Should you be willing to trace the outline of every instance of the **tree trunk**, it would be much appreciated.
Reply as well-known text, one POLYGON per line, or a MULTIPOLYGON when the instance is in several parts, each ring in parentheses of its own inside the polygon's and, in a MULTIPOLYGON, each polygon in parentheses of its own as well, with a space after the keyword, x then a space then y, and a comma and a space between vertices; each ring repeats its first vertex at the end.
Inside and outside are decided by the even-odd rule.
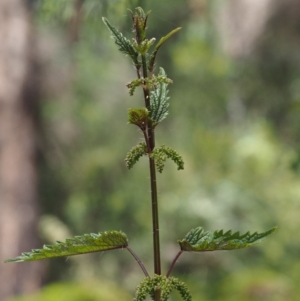
POLYGON ((18 264, 14 263, 2 264, 5 259, 17 256, 22 252, 29 251, 37 246, 37 236, 36 232, 38 216, 37 195, 37 165, 36 161, 37 127, 37 113, 38 85, 35 81, 37 69, 33 59, 34 55, 34 40, 30 14, 25 0, 0 0, 0 263, 0 301, 4 300, 13 295, 32 292, 39 288, 41 281, 41 267, 40 262, 18 264))
POLYGON ((266 25, 273 12, 277 7, 280 0, 231 0, 223 2, 223 9, 220 10, 220 14, 215 17, 221 34, 221 40, 224 50, 231 56, 236 59, 246 57, 251 53, 255 46, 255 44, 265 28, 266 25))
POLYGON ((79 41, 79 34, 83 19, 84 14, 83 9, 84 0, 76 0, 78 1, 74 1, 73 7, 73 11, 74 9, 73 15, 70 21, 69 28, 69 40, 71 44, 72 44, 79 41))

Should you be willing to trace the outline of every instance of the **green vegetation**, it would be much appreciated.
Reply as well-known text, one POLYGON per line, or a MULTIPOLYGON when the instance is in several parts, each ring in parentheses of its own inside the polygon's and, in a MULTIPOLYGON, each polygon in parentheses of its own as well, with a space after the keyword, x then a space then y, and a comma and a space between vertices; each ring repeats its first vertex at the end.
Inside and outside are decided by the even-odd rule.
POLYGON ((128 245, 128 240, 125 233, 111 230, 97 234, 87 234, 70 239, 65 242, 57 241, 55 245, 45 245, 43 249, 24 253, 20 256, 5 261, 8 262, 21 262, 84 254, 126 248, 137 262, 145 275, 146 279, 141 282, 136 291, 136 301, 144 301, 149 294, 154 301, 167 301, 173 289, 178 290, 183 300, 188 301, 193 300, 186 284, 171 276, 170 275, 179 257, 184 251, 197 252, 223 250, 232 250, 246 248, 258 242, 275 231, 275 228, 260 234, 256 233, 240 235, 238 231, 232 235, 232 231, 223 232, 222 230, 212 233, 204 231, 202 227, 191 230, 184 239, 178 242, 181 249, 175 257, 166 276, 162 276, 161 265, 161 259, 158 196, 156 168, 162 174, 167 157, 172 159, 177 166, 178 170, 184 170, 184 163, 181 155, 171 148, 164 145, 156 147, 155 131, 157 127, 167 116, 169 112, 169 100, 167 86, 172 83, 171 79, 167 78, 164 69, 160 67, 157 76, 154 73, 158 49, 181 28, 176 28, 164 37, 154 46, 156 38, 146 39, 147 24, 150 11, 146 13, 139 6, 134 12, 130 11, 132 20, 135 37, 131 41, 127 38, 113 26, 109 22, 106 18, 101 18, 110 32, 120 52, 131 59, 137 75, 137 79, 132 81, 128 84, 129 94, 133 96, 137 87, 141 87, 143 91, 144 107, 140 108, 130 108, 128 112, 128 123, 137 126, 143 134, 144 142, 140 143, 127 154, 125 161, 129 169, 144 155, 148 157, 150 176, 153 244, 154 270, 154 277, 150 275, 141 260, 128 245))
MULTIPOLYGON (((133 171, 128 172, 124 163, 124 156, 133 145, 141 143, 134 127, 127 125, 127 107, 142 109, 140 86, 136 90, 134 96, 129 99, 125 85, 137 75, 129 61, 120 56, 112 42, 108 38, 107 30, 99 17, 104 15, 121 29, 128 38, 131 34, 126 8, 141 5, 152 10, 148 37, 165 35, 179 26, 183 28, 160 48, 156 60, 173 79, 174 84, 168 86, 171 99, 169 108, 170 117, 164 120, 156 137, 158 146, 165 144, 173 147, 185 158, 184 171, 177 172, 170 159, 166 161, 163 173, 158 175, 161 237, 162 245, 162 270, 165 275, 179 249, 174 243, 189 230, 200 225, 206 230, 231 229, 245 233, 250 229, 263 231, 276 225, 280 228, 273 237, 257 247, 234 252, 212 252, 182 255, 173 270, 174 276, 186 282, 195 300, 243 300, 247 301, 268 300, 298 300, 300 267, 298 259, 300 242, 298 237, 299 225, 300 166, 299 137, 299 92, 297 86, 299 75, 297 68, 299 45, 290 46, 288 34, 279 39, 269 34, 262 42, 264 47, 247 60, 237 62, 223 52, 218 43, 218 33, 209 18, 219 6, 216 0, 201 16, 192 12, 179 1, 166 1, 154 0, 144 4, 139 1, 86 1, 84 8, 85 14, 78 42, 62 49, 53 55, 52 61, 63 70, 72 67, 73 74, 65 94, 51 95, 41 104, 44 144, 41 171, 41 199, 43 211, 61 221, 56 225, 54 219, 48 224, 41 222, 41 233, 46 244, 84 233, 121 228, 128 236, 130 245, 141 258, 149 272, 152 265, 150 206, 148 201, 149 183, 144 144, 137 149, 136 158, 140 160, 133 171), (61 237, 64 227, 69 231, 68 235, 61 237)), ((50 260, 48 282, 66 280, 95 283, 100 287, 103 280, 113 281, 133 294, 142 277, 137 270, 137 265, 122 250, 71 257, 68 261, 50 260)), ((49 27, 49 23, 65 37, 68 32, 68 21, 74 12, 68 7, 73 1, 43 0, 37 10, 38 25, 49 27), (62 4, 62 8, 54 7, 56 2, 62 4)), ((36 300, 46 300, 46 290, 39 295, 36 300)), ((181 300, 175 291, 172 300, 181 300)), ((281 22, 280 32, 285 32, 281 22)))

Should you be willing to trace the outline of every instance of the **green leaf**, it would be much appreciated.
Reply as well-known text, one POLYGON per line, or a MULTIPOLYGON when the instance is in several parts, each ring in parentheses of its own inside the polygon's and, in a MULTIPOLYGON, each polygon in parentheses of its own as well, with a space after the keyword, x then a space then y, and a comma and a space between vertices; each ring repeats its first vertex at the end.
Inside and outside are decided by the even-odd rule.
POLYGON ((76 255, 94 252, 104 251, 116 249, 123 248, 128 246, 128 241, 127 237, 123 232, 117 231, 107 231, 96 234, 85 234, 82 236, 77 236, 71 239, 68 239, 64 242, 56 242, 55 245, 44 245, 43 249, 35 249, 30 252, 21 253, 23 254, 15 258, 5 260, 5 263, 14 262, 19 262, 32 261, 60 257, 76 255))
POLYGON ((168 84, 165 80, 166 78, 166 74, 163 68, 160 68, 159 73, 157 78, 158 82, 154 91, 151 91, 150 100, 150 117, 154 124, 157 124, 167 117, 168 113, 169 104, 168 103, 169 97, 167 96, 168 92, 167 88, 168 84))
POLYGON ((119 51, 125 55, 129 55, 135 65, 135 66, 140 67, 140 63, 138 61, 138 53, 132 44, 127 38, 123 36, 123 34, 113 27, 105 17, 102 18, 102 19, 104 23, 112 34, 112 38, 114 39, 116 44, 119 48, 119 51))
POLYGON ((157 53, 159 49, 162 45, 165 42, 172 36, 182 28, 180 27, 177 28, 173 30, 168 34, 160 39, 160 40, 155 47, 154 51, 153 52, 150 57, 149 70, 151 73, 153 70, 155 61, 157 53))
POLYGON ((144 21, 148 15, 149 15, 150 11, 146 14, 142 8, 140 7, 138 7, 136 8, 137 16, 143 20, 144 21))
POLYGON ((184 239, 178 242, 180 246, 182 251, 192 251, 199 252, 203 251, 226 250, 230 250, 246 248, 258 243, 264 238, 273 233, 277 229, 276 227, 262 233, 258 233, 256 232, 252 234, 248 232, 241 236, 238 231, 232 234, 232 231, 228 231, 223 234, 223 230, 213 232, 208 232, 204 231, 202 227, 197 227, 189 232, 184 239))
POLYGON ((148 17, 151 11, 148 11, 146 14, 141 7, 137 7, 136 9, 136 13, 134 15, 133 12, 129 10, 131 12, 133 24, 134 31, 136 34, 136 42, 139 44, 144 41, 144 40, 146 37, 146 27, 148 19, 148 17))
POLYGON ((139 45, 136 40, 133 41, 133 45, 139 54, 144 55, 148 52, 149 48, 154 44, 155 40, 155 38, 153 38, 149 40, 148 39, 144 39, 139 45))
POLYGON ((128 123, 136 125, 143 131, 147 130, 146 129, 146 127, 148 120, 149 111, 145 108, 130 108, 128 111, 128 123))
POLYGON ((168 34, 160 39, 160 40, 155 47, 156 50, 158 50, 164 42, 165 42, 172 36, 177 32, 182 29, 180 28, 182 27, 179 27, 173 30, 168 34))

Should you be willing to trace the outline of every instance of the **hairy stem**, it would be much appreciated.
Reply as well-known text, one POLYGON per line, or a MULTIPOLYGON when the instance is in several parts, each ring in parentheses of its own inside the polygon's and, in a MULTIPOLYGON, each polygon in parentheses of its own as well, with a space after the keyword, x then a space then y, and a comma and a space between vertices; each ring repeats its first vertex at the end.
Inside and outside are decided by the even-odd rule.
POLYGON ((159 229, 158 208, 157 190, 156 177, 155 163, 154 159, 149 157, 150 177, 151 187, 152 209, 152 216, 153 232, 154 254, 154 273, 157 275, 161 275, 161 271, 160 250, 159 229))
POLYGON ((143 263, 139 258, 133 251, 130 247, 127 246, 126 248, 134 258, 139 265, 143 272, 146 277, 149 277, 149 275, 143 263))
POLYGON ((144 137, 146 145, 148 155, 149 154, 151 153, 151 150, 148 137, 146 130, 142 129, 142 130, 144 137))
POLYGON ((172 262, 172 263, 167 273, 166 277, 169 277, 178 259, 183 252, 182 250, 180 251, 179 251, 172 262))
MULTIPOLYGON (((153 239, 154 257, 154 273, 157 275, 161 275, 161 268, 160 249, 159 228, 158 205, 157 189, 156 174, 155 160, 149 156, 150 181, 151 189, 152 216, 153 239)), ((152 152, 155 146, 155 141, 154 130, 151 119, 149 120, 147 126, 147 131, 150 150, 150 154, 152 152)), ((144 86, 143 90, 145 103, 146 108, 150 111, 150 91, 148 86, 144 86)), ((147 70, 147 66, 146 59, 144 55, 142 55, 142 63, 143 77, 146 78, 148 77, 147 70)), ((156 290, 155 295, 155 301, 160 301, 160 292, 156 290)))
MULTIPOLYGON (((149 120, 148 123, 148 135, 151 151, 154 149, 155 145, 155 138, 153 125, 151 120, 149 120)), ((143 88, 144 95, 145 105, 148 111, 150 111, 150 91, 148 86, 147 88, 146 84, 143 88)), ((148 77, 147 71, 147 67, 146 60, 145 56, 143 54, 142 59, 143 77, 146 78, 148 77)))

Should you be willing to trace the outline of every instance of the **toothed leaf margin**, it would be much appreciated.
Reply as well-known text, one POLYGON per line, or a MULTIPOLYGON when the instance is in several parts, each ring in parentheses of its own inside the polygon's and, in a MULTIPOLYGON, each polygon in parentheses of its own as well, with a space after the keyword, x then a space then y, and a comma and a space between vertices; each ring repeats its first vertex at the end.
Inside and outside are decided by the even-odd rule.
POLYGON ((137 126, 143 131, 147 130, 146 129, 146 127, 148 120, 149 111, 145 108, 130 108, 128 111, 128 122, 129 124, 133 124, 137 126))
POLYGON ((115 44, 119 47, 119 51, 125 55, 126 55, 130 56, 135 66, 140 67, 140 65, 138 61, 138 53, 130 41, 125 37, 124 37, 122 33, 118 31, 115 27, 114 28, 104 16, 102 19, 104 23, 108 29, 112 34, 112 38, 115 40, 115 44))
POLYGON ((57 241, 54 245, 44 245, 43 249, 35 249, 30 252, 21 253, 23 254, 15 258, 5 260, 6 263, 13 262, 20 262, 33 261, 60 257, 76 255, 94 252, 104 251, 128 247, 128 240, 126 234, 122 232, 118 231, 107 231, 96 234, 85 234, 82 236, 75 236, 74 238, 68 239, 64 242, 57 241))
POLYGON ((246 248, 258 243, 264 238, 268 236, 274 232, 278 228, 273 228, 265 232, 261 233, 256 232, 252 234, 248 232, 242 235, 238 232, 232 233, 232 231, 228 231, 224 233, 223 230, 212 232, 214 233, 205 231, 202 227, 197 227, 189 232, 184 239, 178 242, 180 246, 182 251, 191 251, 198 252, 205 251, 226 250, 230 250, 246 248))
POLYGON ((167 117, 168 113, 169 104, 167 101, 169 100, 167 87, 169 83, 164 80, 159 80, 160 79, 166 79, 166 74, 163 68, 160 68, 159 71, 158 78, 157 76, 158 82, 158 83, 153 91, 151 91, 150 100, 150 117, 154 124, 157 124, 167 117))

